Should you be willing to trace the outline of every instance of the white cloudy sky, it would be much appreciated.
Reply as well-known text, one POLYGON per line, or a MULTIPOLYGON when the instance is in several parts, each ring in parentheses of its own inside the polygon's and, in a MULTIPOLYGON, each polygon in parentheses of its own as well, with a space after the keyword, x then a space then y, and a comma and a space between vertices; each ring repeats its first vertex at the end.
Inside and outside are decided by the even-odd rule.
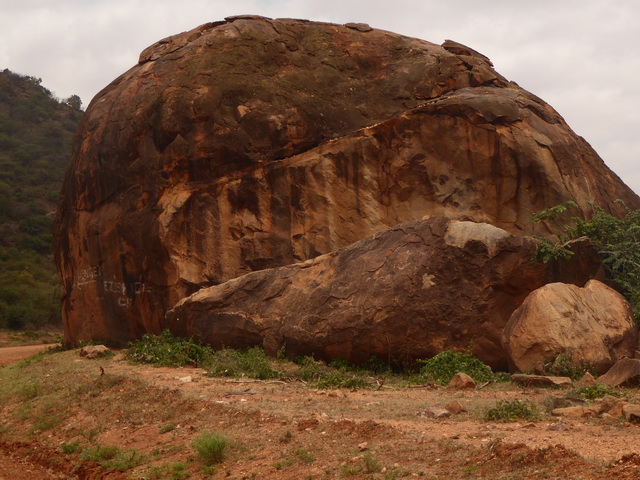
POLYGON ((466 44, 491 58, 499 72, 545 100, 560 112, 577 133, 587 139, 616 173, 640 194, 640 1, 636 0, 437 0, 49 0, 0 0, 0 68, 42 78, 43 84, 61 98, 77 93, 86 105, 99 90, 136 63, 141 50, 163 37, 235 14, 252 13, 274 18, 289 17, 341 23, 358 22, 437 43, 450 39, 466 44))

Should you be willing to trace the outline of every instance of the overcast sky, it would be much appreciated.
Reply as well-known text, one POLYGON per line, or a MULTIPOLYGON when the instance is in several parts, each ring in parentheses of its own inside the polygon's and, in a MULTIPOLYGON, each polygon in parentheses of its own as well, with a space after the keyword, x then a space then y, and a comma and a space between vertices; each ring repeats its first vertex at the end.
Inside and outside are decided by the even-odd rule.
POLYGON ((0 69, 8 68, 15 72, 42 78, 42 84, 62 99, 78 93, 86 106, 97 92, 136 63, 140 51, 160 39, 230 15, 252 13, 274 18, 288 17, 340 23, 363 22, 375 27, 437 43, 450 39, 463 43, 488 56, 501 74, 550 103, 579 135, 583 136, 618 175, 639 194, 640 186, 640 0, 485 0, 434 1, 430 0, 122 0, 0 0, 0 69))

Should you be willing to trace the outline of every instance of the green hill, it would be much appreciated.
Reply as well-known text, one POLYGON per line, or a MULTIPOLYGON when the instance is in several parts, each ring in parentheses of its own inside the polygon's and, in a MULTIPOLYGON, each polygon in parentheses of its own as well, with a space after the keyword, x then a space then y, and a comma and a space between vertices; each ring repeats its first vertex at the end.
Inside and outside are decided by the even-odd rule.
POLYGON ((75 95, 63 101, 56 99, 51 92, 42 86, 40 79, 16 74, 6 69, 0 73, 0 327, 19 328, 32 328, 60 321, 59 294, 58 281, 53 262, 51 229, 62 180, 70 157, 72 139, 82 115, 80 98, 75 95))

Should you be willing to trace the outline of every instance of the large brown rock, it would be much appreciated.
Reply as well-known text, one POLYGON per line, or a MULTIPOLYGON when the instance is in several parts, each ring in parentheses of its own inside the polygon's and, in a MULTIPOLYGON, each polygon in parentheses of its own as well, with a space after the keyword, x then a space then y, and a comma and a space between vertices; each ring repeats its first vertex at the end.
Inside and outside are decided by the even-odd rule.
MULTIPOLYGON (((302 263, 250 273, 217 286, 202 289, 179 303, 167 315, 165 326, 178 335, 195 337, 218 348, 223 346, 237 348, 260 345, 271 355, 283 347, 288 355, 311 355, 323 359, 342 358, 356 363, 365 362, 373 356, 398 364, 420 358, 428 358, 447 349, 469 351, 486 363, 496 368, 505 368, 507 363, 499 338, 511 314, 531 291, 556 278, 576 274, 576 262, 564 262, 559 265, 532 264, 530 258, 535 248, 535 241, 528 237, 516 236, 491 225, 432 217, 425 220, 406 223, 337 251, 302 263)), ((582 275, 587 278, 595 272, 582 270, 582 275)))
POLYGON ((63 285, 63 313, 66 341, 100 339, 123 343, 148 331, 158 333, 164 313, 186 295, 255 270, 303 261, 348 245, 371 234, 431 213, 488 222, 512 232, 543 232, 545 227, 529 223, 530 214, 568 199, 608 206, 619 197, 633 208, 640 206, 638 199, 549 105, 496 73, 487 58, 450 40, 441 46, 356 24, 345 26, 294 20, 243 16, 205 25, 156 43, 141 53, 139 63, 100 92, 89 105, 78 135, 55 227, 55 254, 63 285))
POLYGON ((583 287, 560 283, 552 283, 532 292, 512 315, 502 334, 502 343, 508 354, 511 369, 522 372, 531 371, 558 354, 567 354, 576 365, 585 364, 603 374, 621 358, 633 356, 638 343, 638 330, 629 304, 620 294, 597 280, 591 280, 583 287))

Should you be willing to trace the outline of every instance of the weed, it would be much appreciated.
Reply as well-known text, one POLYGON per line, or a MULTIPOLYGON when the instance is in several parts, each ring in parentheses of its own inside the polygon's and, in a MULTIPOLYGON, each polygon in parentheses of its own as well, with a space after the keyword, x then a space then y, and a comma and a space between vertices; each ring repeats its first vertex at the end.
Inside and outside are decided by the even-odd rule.
POLYGON ((471 355, 453 351, 447 350, 427 360, 419 360, 423 365, 420 369, 419 374, 411 379, 411 383, 423 383, 426 381, 434 381, 444 385, 449 383, 455 374, 460 372, 465 373, 478 382, 483 382, 491 380, 495 377, 489 367, 471 355))
POLYGON ((298 370, 291 375, 309 384, 315 388, 323 389, 344 388, 350 389, 365 388, 372 388, 372 382, 365 375, 372 372, 356 367, 350 365, 342 360, 335 360, 328 366, 323 362, 317 361, 312 357, 307 356, 296 360, 299 366, 298 370))
POLYGON ((361 377, 342 374, 338 372, 337 373, 324 375, 316 381, 314 387, 321 389, 326 389, 343 388, 347 389, 370 388, 372 384, 366 379, 361 377))
POLYGON ((185 471, 187 465, 183 462, 177 462, 172 464, 168 463, 159 466, 155 466, 151 468, 146 478, 150 480, 161 480, 165 479, 172 480, 182 480, 189 477, 189 473, 185 471))
POLYGON ((494 374, 494 378, 495 382, 500 383, 506 383, 511 382, 511 374, 510 374, 506 372, 497 372, 494 374))
POLYGON ((85 449, 82 453, 81 457, 86 460, 94 461, 101 464, 104 468, 112 468, 123 471, 131 469, 143 463, 145 456, 134 450, 128 450, 124 451, 116 446, 107 446, 98 445, 85 449))
POLYGON ((145 334, 142 339, 131 343, 126 357, 131 361, 137 363, 148 363, 160 366, 176 367, 191 364, 196 366, 200 366, 214 353, 211 347, 202 345, 196 342, 192 339, 183 338, 175 336, 168 330, 164 330, 161 335, 157 336, 149 334, 145 334))
POLYGON ((578 397, 584 399, 591 400, 608 396, 620 396, 620 394, 612 390, 604 384, 595 384, 597 385, 590 386, 580 387, 574 390, 573 394, 578 397))
POLYGON ((216 467, 204 465, 202 467, 201 465, 200 471, 204 474, 209 476, 215 474, 218 470, 216 467))
POLYGON ((93 461, 100 463, 109 460, 113 459, 121 450, 116 446, 108 446, 96 445, 85 450, 82 455, 83 459, 93 461))
POLYGON ((80 448, 79 442, 75 441, 74 442, 66 443, 62 443, 61 448, 61 452, 64 454, 73 454, 79 452, 80 448))
POLYGON ((228 376, 232 377, 243 376, 260 379, 272 379, 281 377, 282 373, 275 370, 271 367, 272 361, 259 346, 243 350, 224 349, 214 353, 209 360, 208 365, 210 376, 228 376))
POLYGON ((361 466, 349 465, 344 465, 341 470, 341 474, 344 476, 353 476, 357 475, 362 471, 362 467, 361 466))
POLYGON ((82 429, 81 432, 80 432, 82 436, 86 438, 89 442, 93 442, 100 432, 98 429, 94 428, 86 430, 82 429))
POLYGON ((364 469, 366 473, 374 473, 381 472, 382 468, 379 463, 375 458, 370 452, 366 452, 362 458, 364 469))
POLYGON ((32 433, 38 432, 42 432, 57 427, 62 421, 62 417, 59 415, 45 415, 36 417, 33 423, 32 428, 32 433))
POLYGON ((175 423, 171 423, 161 426, 159 429, 159 433, 162 434, 168 433, 176 429, 176 425, 175 423))
POLYGON ((76 390, 76 394, 83 396, 97 397, 102 395, 106 391, 113 387, 118 386, 126 381, 126 377, 118 375, 102 375, 97 377, 94 381, 88 381, 79 385, 76 390))
POLYGON ((476 465, 468 465, 462 469, 462 471, 465 476, 469 476, 473 474, 479 467, 476 465))
POLYGON ((225 457, 225 451, 229 443, 226 437, 220 434, 213 432, 205 432, 193 440, 192 445, 198 456, 206 465, 211 465, 217 463, 221 463, 225 457))
POLYGON ((578 380, 586 373, 591 370, 590 366, 583 362, 577 362, 573 360, 573 356, 571 352, 564 352, 551 357, 547 363, 545 364, 550 365, 548 372, 554 375, 568 377, 574 380, 578 380))
POLYGON ((28 400, 36 398, 39 394, 41 389, 40 385, 38 381, 27 383, 22 385, 19 390, 19 395, 22 400, 28 400))
POLYGON ((509 422, 521 419, 534 420, 538 418, 537 408, 532 404, 525 402, 515 399, 517 400, 509 401, 505 400, 497 402, 496 406, 486 411, 484 417, 485 420, 490 421, 509 422))
POLYGON ((315 456, 306 450, 304 449, 299 449, 294 452, 296 457, 301 461, 304 463, 308 464, 312 463, 315 459, 315 456))
POLYGON ((280 443, 287 444, 291 442, 293 438, 293 435, 291 431, 289 430, 287 430, 287 431, 279 440, 280 443))

